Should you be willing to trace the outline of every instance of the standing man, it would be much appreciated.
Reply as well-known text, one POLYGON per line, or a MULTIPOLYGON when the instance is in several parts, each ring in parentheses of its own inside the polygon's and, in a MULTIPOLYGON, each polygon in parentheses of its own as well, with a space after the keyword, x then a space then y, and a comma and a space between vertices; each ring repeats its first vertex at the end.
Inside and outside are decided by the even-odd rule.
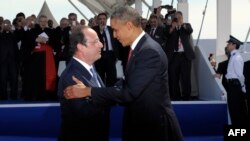
POLYGON ((164 51, 165 51, 166 42, 165 29, 163 25, 162 27, 159 23, 159 20, 157 15, 156 14, 152 14, 150 17, 149 21, 150 25, 150 29, 149 27, 146 31, 151 37, 152 38, 161 45, 164 51))
POLYGON ((230 53, 226 76, 225 76, 227 80, 227 100, 228 104, 229 112, 231 119, 232 125, 246 125, 247 121, 247 112, 245 100, 244 93, 246 93, 245 83, 245 79, 243 74, 244 62, 242 57, 238 51, 239 48, 242 43, 239 40, 232 36, 231 35, 228 41, 227 48, 230 53))
POLYGON ((193 30, 190 23, 183 23, 183 18, 182 13, 181 11, 177 11, 170 27, 167 31, 168 40, 167 47, 166 51, 168 55, 170 69, 170 90, 171 98, 174 100, 179 100, 182 98, 185 100, 189 100, 191 96, 191 71, 192 61, 195 57, 195 55, 192 44, 191 44, 190 40, 193 30), (181 83, 181 88, 180 86, 181 83))
POLYGON ((96 32, 98 35, 100 40, 103 44, 104 47, 102 49, 102 58, 101 56, 100 60, 96 61, 95 64, 97 71, 106 85, 107 87, 112 86, 114 85, 117 80, 117 76, 116 63, 117 60, 119 55, 119 49, 121 48, 121 44, 113 37, 113 32, 110 26, 107 26, 107 14, 105 13, 99 13, 97 17, 98 21, 98 25, 93 27, 93 28, 96 32))
POLYGON ((123 126, 123 133, 122 135, 123 141, 182 141, 183 139, 179 124, 171 105, 168 87, 168 64, 166 56, 160 45, 144 32, 141 26, 141 16, 136 10, 129 6, 125 6, 116 10, 111 17, 111 24, 114 36, 116 38, 121 42, 123 46, 131 46, 131 52, 128 58, 128 62, 125 74, 125 79, 114 87, 104 88, 89 87, 82 84, 71 86, 65 89, 64 96, 68 99, 78 98, 91 96, 94 104, 105 105, 110 105, 114 103, 118 103, 124 105, 125 107, 123 126))
POLYGON ((58 141, 80 141, 84 140, 89 141, 109 141, 109 108, 103 108, 97 105, 94 105, 91 98, 87 98, 75 99, 67 100, 63 95, 63 90, 68 86, 76 83, 72 80, 72 75, 73 75, 89 87, 102 87, 104 86, 100 78, 96 73, 94 68, 93 63, 101 57, 100 51, 103 46, 98 37, 95 31, 89 27, 81 26, 76 26, 72 31, 70 38, 70 51, 73 55, 73 57, 60 77, 58 94, 61 106, 61 115, 62 119, 60 136, 58 141))

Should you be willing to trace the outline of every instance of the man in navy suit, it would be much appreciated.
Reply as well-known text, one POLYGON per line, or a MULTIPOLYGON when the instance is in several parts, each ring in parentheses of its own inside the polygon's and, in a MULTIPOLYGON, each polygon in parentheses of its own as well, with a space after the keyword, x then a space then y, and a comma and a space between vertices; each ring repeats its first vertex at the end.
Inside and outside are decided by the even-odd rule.
POLYGON ((160 45, 147 34, 146 35, 141 26, 141 16, 136 10, 129 6, 125 6, 116 10, 111 17, 111 24, 114 36, 116 38, 121 42, 123 46, 130 46, 132 50, 132 54, 129 58, 125 74, 125 78, 118 84, 113 87, 105 88, 90 87, 78 82, 78 85, 71 86, 65 89, 64 94, 65 97, 72 100, 88 96, 91 96, 94 104, 101 105, 110 105, 114 103, 118 103, 125 106, 125 110, 123 120, 123 133, 122 135, 123 141, 182 141, 183 139, 177 118, 172 108, 169 95, 168 80, 168 64, 166 56, 160 45))
POLYGON ((62 118, 60 135, 58 141, 76 141, 80 140, 95 141, 108 141, 109 121, 109 108, 103 108, 97 105, 94 105, 90 97, 84 98, 67 100, 63 95, 63 90, 68 86, 76 83, 72 80, 72 76, 76 77, 88 87, 104 87, 103 83, 99 76, 96 73, 94 68, 93 63, 101 57, 101 49, 103 46, 98 37, 95 31, 89 27, 80 26, 73 29, 70 38, 70 51, 73 55, 73 57, 68 64, 66 68, 60 77, 58 90, 58 94, 61 106, 61 116, 62 118))

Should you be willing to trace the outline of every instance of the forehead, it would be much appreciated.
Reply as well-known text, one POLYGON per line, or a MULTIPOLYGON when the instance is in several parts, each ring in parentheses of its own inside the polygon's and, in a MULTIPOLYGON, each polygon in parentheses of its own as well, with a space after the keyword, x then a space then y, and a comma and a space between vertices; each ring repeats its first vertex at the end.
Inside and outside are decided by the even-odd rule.
POLYGON ((8 20, 4 20, 3 23, 5 24, 9 24, 12 23, 8 20))
POLYGON ((87 28, 83 29, 83 31, 84 35, 88 38, 93 38, 94 39, 98 38, 97 33, 91 28, 87 28))
POLYGON ((114 18, 110 20, 111 22, 111 27, 115 29, 117 29, 119 26, 124 25, 124 23, 123 25, 124 21, 122 21, 116 18, 114 18))
POLYGON ((99 14, 98 19, 106 19, 106 16, 104 15, 100 15, 99 14))

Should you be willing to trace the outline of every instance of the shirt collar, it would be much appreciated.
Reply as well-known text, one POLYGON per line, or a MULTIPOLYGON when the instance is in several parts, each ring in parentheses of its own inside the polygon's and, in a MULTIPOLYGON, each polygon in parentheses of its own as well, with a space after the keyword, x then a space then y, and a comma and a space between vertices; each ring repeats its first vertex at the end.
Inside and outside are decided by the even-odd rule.
POLYGON ((230 53, 232 57, 234 55, 238 52, 238 51, 236 49, 234 50, 230 53))
POLYGON ((90 65, 77 58, 73 56, 73 58, 77 61, 83 66, 90 72, 91 72, 90 69, 93 68, 93 65, 90 65))
POLYGON ((139 36, 135 39, 131 46, 131 48, 133 51, 140 40, 145 34, 145 33, 146 32, 142 31, 139 36))

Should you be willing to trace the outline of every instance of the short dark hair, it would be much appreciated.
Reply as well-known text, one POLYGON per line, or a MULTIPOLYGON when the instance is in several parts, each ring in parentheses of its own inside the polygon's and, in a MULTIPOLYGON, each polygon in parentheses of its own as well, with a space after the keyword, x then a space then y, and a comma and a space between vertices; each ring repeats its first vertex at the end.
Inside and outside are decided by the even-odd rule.
POLYGON ((141 16, 136 9, 133 8, 129 6, 123 6, 125 7, 121 7, 115 10, 113 14, 111 15, 111 19, 118 19, 124 22, 128 21, 132 22, 134 26, 139 27, 141 27, 141 16))
POLYGON ((158 16, 155 14, 151 14, 150 17, 151 20, 153 18, 158 19, 158 16))
POLYGON ((107 19, 107 13, 103 12, 101 13, 100 14, 99 12, 98 17, 102 15, 104 15, 107 19))
POLYGON ((20 12, 16 14, 16 18, 19 17, 24 17, 25 20, 25 14, 22 12, 20 12))
POLYGON ((75 13, 70 13, 69 12, 68 17, 73 16, 77 16, 77 14, 75 13))
POLYGON ((91 27, 80 25, 77 26, 71 30, 70 40, 69 53, 71 57, 76 51, 77 49, 77 44, 80 44, 78 43, 85 45, 86 45, 86 40, 85 36, 83 32, 84 29, 90 28, 91 27))

